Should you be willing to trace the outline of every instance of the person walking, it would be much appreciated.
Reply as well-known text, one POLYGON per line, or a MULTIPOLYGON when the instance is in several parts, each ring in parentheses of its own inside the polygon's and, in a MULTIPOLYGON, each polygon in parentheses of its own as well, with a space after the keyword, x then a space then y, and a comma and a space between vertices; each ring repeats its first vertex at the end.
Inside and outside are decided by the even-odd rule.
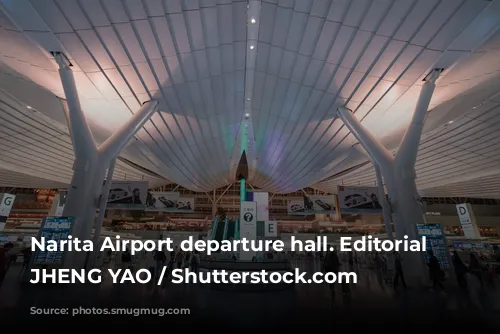
POLYGON ((190 263, 191 261, 190 266, 191 268, 189 269, 193 272, 198 273, 198 268, 200 261, 200 257, 198 251, 196 251, 192 254, 191 258, 190 263))
POLYGON ((437 286, 438 287, 444 291, 444 287, 442 283, 443 277, 443 272, 441 269, 439 262, 437 258, 434 254, 432 250, 428 250, 427 252, 429 256, 429 261, 427 265, 428 265, 430 277, 433 283, 433 287, 436 291, 437 286))
POLYGON ((175 256, 175 260, 177 264, 177 269, 182 269, 183 259, 184 261, 184 256, 183 252, 179 249, 178 251, 177 249, 175 256))
POLYGON ((398 252, 394 252, 395 273, 395 278, 394 276, 393 284, 394 288, 398 288, 399 283, 400 278, 404 289, 408 288, 407 287, 404 276, 402 265, 402 260, 401 256, 398 252))
MULTIPOLYGON (((326 255, 325 259, 323 263, 323 270, 325 273, 329 272, 338 273, 341 265, 339 258, 336 252, 334 251, 329 251, 326 255)), ((334 287, 335 287, 334 283, 330 283, 329 285, 331 293, 334 294, 334 287)))
POLYGON ((155 252, 153 251, 145 251, 144 258, 144 264, 146 268, 150 271, 152 277, 155 278, 156 276, 156 271, 157 273, 156 267, 155 252))
POLYGON ((466 288, 467 286, 466 274, 468 271, 468 269, 465 264, 464 264, 457 251, 453 251, 452 260, 453 265, 454 267, 456 278, 458 283, 461 288, 466 288))
POLYGON ((154 259, 156 262, 155 277, 157 277, 161 272, 162 271, 166 261, 166 257, 165 253, 163 249, 159 250, 156 250, 155 254, 154 255, 154 259))
POLYGON ((484 285, 482 277, 482 266, 479 260, 476 255, 477 254, 471 253, 470 255, 470 259, 469 270, 473 276, 477 278, 479 281, 481 285, 482 288, 484 285))

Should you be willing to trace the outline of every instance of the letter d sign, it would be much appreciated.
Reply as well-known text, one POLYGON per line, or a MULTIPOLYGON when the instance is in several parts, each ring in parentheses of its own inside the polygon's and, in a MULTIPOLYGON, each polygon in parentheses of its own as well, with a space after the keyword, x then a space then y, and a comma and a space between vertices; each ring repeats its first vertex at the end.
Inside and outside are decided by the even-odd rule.
POLYGON ((459 211, 460 215, 465 215, 467 212, 465 208, 463 207, 459 207, 459 211))

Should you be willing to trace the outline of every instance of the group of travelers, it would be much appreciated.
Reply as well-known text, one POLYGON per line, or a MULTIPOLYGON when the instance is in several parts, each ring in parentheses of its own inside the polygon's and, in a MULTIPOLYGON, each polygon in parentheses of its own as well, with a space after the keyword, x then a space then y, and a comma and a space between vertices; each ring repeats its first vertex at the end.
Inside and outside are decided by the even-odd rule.
MULTIPOLYGON (((470 255, 469 265, 466 265, 460 256, 457 251, 453 251, 452 260, 456 278, 458 285, 462 288, 467 288, 467 280, 466 275, 469 274, 479 282, 482 288, 484 285, 484 278, 483 280, 484 267, 479 260, 476 254, 472 253, 470 255)), ((446 279, 446 275, 438 259, 431 249, 427 253, 427 265, 429 277, 434 291, 444 291, 445 288, 443 283, 446 279)), ((405 278, 403 267, 403 259, 400 253, 393 251, 394 269, 392 279, 393 288, 397 289, 401 285, 404 289, 408 288, 405 278)), ((323 271, 337 273, 341 270, 342 264, 339 254, 335 251, 329 251, 322 259, 323 267, 323 271)), ((351 271, 353 271, 355 254, 348 253, 346 257, 348 259, 347 263, 351 271)), ((341 284, 343 295, 349 295, 350 291, 349 284, 341 284)), ((377 270, 388 272, 383 266, 377 266, 377 270)), ((334 291, 334 283, 330 285, 332 292, 334 291)))
MULTIPOLYGON (((484 286, 483 279, 483 267, 475 253, 470 253, 469 267, 464 263, 457 251, 453 251, 452 262, 457 282, 461 288, 467 288, 467 281, 466 274, 469 273, 478 280, 482 287, 484 286)), ((434 254, 432 250, 427 250, 428 260, 427 265, 429 272, 429 277, 432 283, 433 290, 444 290, 443 282, 445 281, 446 275, 442 268, 438 259, 434 254)), ((407 288, 406 282, 404 276, 402 261, 402 256, 396 252, 394 253, 395 273, 393 281, 393 285, 396 289, 399 285, 399 281, 401 281, 403 288, 407 288)))
POLYGON ((472 277, 476 278, 479 282, 482 288, 484 286, 483 277, 484 267, 479 260, 476 254, 470 253, 469 267, 464 263, 461 258, 457 251, 453 251, 452 261, 454 268, 455 273, 458 283, 461 288, 467 288, 467 283, 466 274, 470 273, 472 277))
MULTIPOLYGON (((429 259, 427 265, 429 269, 429 276, 433 284, 433 288, 439 287, 444 288, 442 284, 442 280, 444 279, 444 272, 441 270, 439 262, 437 258, 432 251, 428 251, 428 255, 429 259)), ((408 288, 404 275, 403 264, 402 265, 403 260, 399 252, 393 252, 394 260, 394 272, 393 287, 396 289, 399 285, 400 280, 404 289, 408 288)))

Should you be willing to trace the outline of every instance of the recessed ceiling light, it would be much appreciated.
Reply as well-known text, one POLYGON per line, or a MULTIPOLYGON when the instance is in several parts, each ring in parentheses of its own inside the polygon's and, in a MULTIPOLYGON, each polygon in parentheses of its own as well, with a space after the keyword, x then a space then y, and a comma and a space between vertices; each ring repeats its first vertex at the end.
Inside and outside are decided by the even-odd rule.
POLYGON ((473 108, 472 106, 472 109, 476 109, 477 107, 478 106, 474 106, 473 108))
POLYGON ((453 121, 449 121, 448 124, 451 124, 455 121, 451 120, 453 121))
POLYGON ((257 23, 256 22, 255 18, 253 18, 249 21, 253 24, 257 23))
POLYGON ((245 117, 249 117, 250 115, 251 114, 247 113, 246 112, 245 117))
POLYGON ((250 101, 250 98, 248 97, 245 99, 248 101, 250 101))
POLYGON ((252 50, 254 49, 254 45, 250 45, 249 49, 250 47, 250 50, 252 50))
POLYGON ((32 107, 28 105, 28 106, 25 107, 28 109, 32 109, 32 107))

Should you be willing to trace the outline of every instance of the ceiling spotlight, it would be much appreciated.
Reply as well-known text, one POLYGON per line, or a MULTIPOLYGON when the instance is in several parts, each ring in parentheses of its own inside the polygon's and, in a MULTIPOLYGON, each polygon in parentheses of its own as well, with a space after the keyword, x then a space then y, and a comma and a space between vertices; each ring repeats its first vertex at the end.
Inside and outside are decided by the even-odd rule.
POLYGON ((250 47, 250 50, 253 50, 255 48, 254 45, 250 45, 249 49, 250 47))
POLYGON ((452 120, 447 123, 450 124, 451 124, 455 121, 452 120))
POLYGON ((249 21, 253 24, 257 23, 256 22, 255 18, 253 18, 249 21))
POLYGON ((248 97, 245 99, 248 101, 250 101, 250 98, 248 97))
POLYGON ((249 117, 251 115, 249 113, 245 113, 245 117, 249 117))
POLYGON ((25 107, 28 109, 32 109, 32 107, 28 105, 28 106, 25 107))
POLYGON ((475 106, 471 108, 473 109, 473 110, 477 108, 477 106, 475 106))

